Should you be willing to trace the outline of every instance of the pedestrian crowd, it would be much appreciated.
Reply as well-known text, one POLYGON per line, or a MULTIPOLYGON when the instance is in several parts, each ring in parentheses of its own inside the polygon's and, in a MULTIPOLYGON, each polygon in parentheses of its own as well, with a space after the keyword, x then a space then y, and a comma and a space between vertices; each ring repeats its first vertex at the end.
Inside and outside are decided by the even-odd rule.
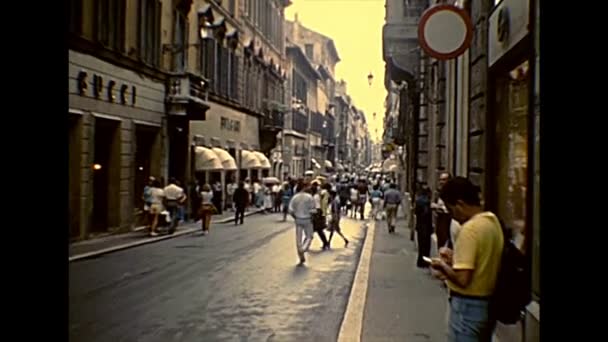
MULTIPOLYGON (((203 234, 209 234, 211 216, 231 209, 235 214, 235 225, 244 224, 244 213, 251 206, 262 209, 264 213, 281 213, 285 222, 288 214, 295 220, 296 250, 300 265, 304 264, 315 233, 321 241, 323 250, 329 250, 334 233, 339 235, 347 248, 349 241, 341 231, 340 222, 342 217, 365 220, 364 209, 368 201, 372 207, 367 219, 386 220, 388 234, 394 233, 397 225, 396 218, 400 206, 414 214, 415 220, 410 238, 416 241, 418 252, 416 266, 430 270, 433 276, 442 281, 448 291, 449 313, 447 320, 448 342, 490 342, 497 322, 512 324, 520 321, 520 313, 530 301, 529 277, 525 257, 513 242, 510 230, 495 213, 485 210, 480 188, 464 177, 453 177, 446 172, 439 176, 438 192, 434 195, 427 185, 419 185, 410 208, 409 194, 399 191, 397 184, 386 177, 369 178, 363 177, 334 176, 327 180, 323 177, 314 178, 310 175, 296 179, 290 177, 282 184, 275 178, 263 178, 261 182, 247 178, 237 184, 233 181, 227 185, 227 195, 224 202, 220 183, 196 185, 191 193, 191 206, 196 210, 192 216, 201 222, 203 234), (436 236, 438 255, 431 258, 432 234, 436 236), (329 230, 329 237, 324 233, 329 230)), ((158 180, 150 176, 149 184, 144 188, 143 197, 151 236, 157 236, 159 225, 167 226, 169 235, 173 233, 180 221, 185 220, 184 209, 188 197, 178 181, 172 178, 164 189, 158 180)))

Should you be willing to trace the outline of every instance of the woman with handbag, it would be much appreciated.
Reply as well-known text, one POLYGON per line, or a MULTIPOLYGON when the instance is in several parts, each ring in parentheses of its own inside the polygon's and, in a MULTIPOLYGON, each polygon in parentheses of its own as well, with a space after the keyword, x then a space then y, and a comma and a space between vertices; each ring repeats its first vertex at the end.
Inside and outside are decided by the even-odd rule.
POLYGON ((207 235, 209 233, 211 218, 211 216, 216 214, 218 212, 216 208, 212 202, 213 198, 213 193, 209 185, 205 184, 202 189, 201 194, 201 202, 202 200, 201 206, 199 210, 199 217, 201 218, 203 235, 207 235))
MULTIPOLYGON (((321 240, 323 245, 322 249, 325 250, 330 248, 329 243, 325 235, 324 230, 327 226, 326 217, 324 214, 324 210, 323 203, 327 203, 324 197, 324 193, 319 190, 319 184, 317 181, 313 181, 310 190, 313 197, 315 203, 315 207, 316 211, 312 216, 313 224, 313 229, 318 235, 321 240)), ((325 204, 325 209, 327 206, 325 204)))

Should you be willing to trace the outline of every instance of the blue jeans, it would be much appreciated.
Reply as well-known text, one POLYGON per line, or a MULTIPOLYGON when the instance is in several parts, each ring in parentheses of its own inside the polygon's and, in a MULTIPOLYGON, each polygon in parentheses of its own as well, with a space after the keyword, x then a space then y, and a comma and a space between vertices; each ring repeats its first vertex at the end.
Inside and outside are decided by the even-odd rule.
POLYGON ((457 296, 450 296, 450 309, 448 335, 448 342, 491 342, 493 333, 495 326, 495 321, 490 317, 489 310, 490 301, 485 299, 465 298, 457 296))
POLYGON ((183 221, 185 220, 185 210, 184 206, 180 205, 178 208, 178 212, 177 214, 178 220, 183 221))

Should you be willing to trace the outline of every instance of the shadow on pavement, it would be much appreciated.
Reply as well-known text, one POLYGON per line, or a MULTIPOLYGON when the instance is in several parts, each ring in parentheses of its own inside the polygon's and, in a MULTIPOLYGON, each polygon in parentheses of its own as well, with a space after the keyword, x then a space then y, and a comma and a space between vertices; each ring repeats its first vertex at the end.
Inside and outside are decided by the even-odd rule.
POLYGON ((304 276, 308 273, 308 268, 306 264, 298 264, 296 265, 295 265, 293 270, 292 273, 292 278, 296 279, 300 278, 304 276))

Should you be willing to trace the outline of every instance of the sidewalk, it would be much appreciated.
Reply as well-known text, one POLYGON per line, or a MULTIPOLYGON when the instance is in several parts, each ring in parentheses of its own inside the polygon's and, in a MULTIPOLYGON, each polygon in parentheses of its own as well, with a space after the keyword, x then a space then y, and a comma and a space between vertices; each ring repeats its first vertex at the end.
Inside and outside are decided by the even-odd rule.
MULTIPOLYGON (((141 245, 167 239, 194 232, 201 229, 200 220, 197 224, 191 222, 182 224, 178 227, 173 235, 160 235, 156 237, 150 237, 145 231, 145 227, 139 227, 128 233, 118 234, 83 241, 70 244, 69 249, 69 262, 91 257, 141 245)), ((212 224, 233 222, 234 218, 234 212, 230 211, 226 211, 221 215, 216 215, 212 217, 212 224)), ((249 216, 261 212, 263 209, 253 208, 245 212, 245 216, 249 216)))
MULTIPOLYGON (((390 341, 406 341, 410 342, 425 341, 442 342, 446 340, 447 334, 446 312, 447 308, 447 293, 440 282, 430 275, 430 271, 416 268, 417 253, 414 242, 410 241, 410 229, 405 227, 405 220, 399 220, 397 224, 397 230, 395 234, 388 234, 385 221, 377 221, 369 226, 374 232, 366 299, 361 328, 361 341, 365 342, 390 341)), ((435 255, 437 246, 433 246, 431 253, 435 255)))

